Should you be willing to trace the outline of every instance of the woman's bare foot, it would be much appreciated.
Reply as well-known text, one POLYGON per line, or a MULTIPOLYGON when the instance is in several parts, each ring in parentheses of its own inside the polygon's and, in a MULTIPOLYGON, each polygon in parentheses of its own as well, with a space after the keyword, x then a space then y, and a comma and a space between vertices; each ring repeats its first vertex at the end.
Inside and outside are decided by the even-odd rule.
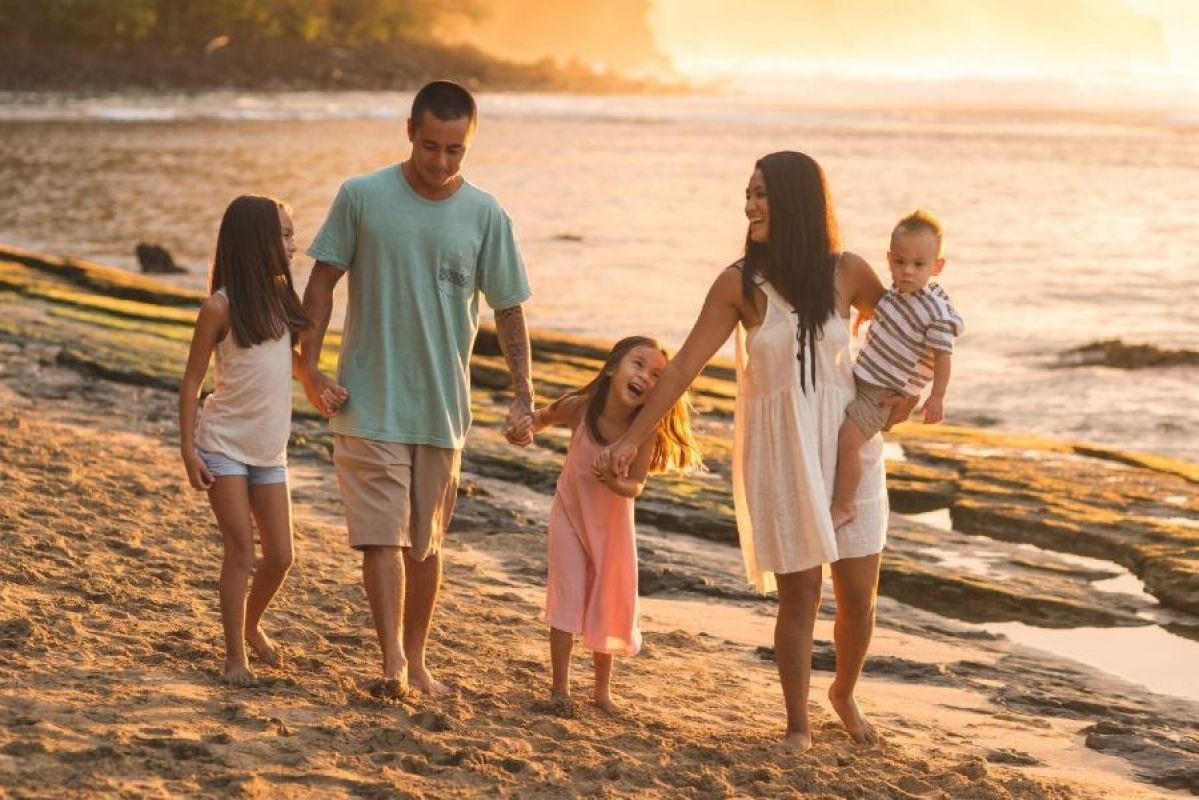
POLYGON ((251 687, 256 685, 256 678, 245 662, 229 662, 227 661, 225 665, 221 680, 227 685, 237 688, 244 688, 251 687))
POLYGON ((854 742, 866 745, 873 745, 879 743, 879 735, 875 728, 864 716, 861 712, 852 693, 844 694, 838 691, 835 683, 828 689, 828 695, 831 705, 842 721, 854 742))
POLYGON ((258 627, 252 631, 246 630, 245 639, 258 659, 263 663, 271 667, 278 667, 280 663, 279 654, 272 641, 258 627))
POLYGON ((835 530, 852 521, 856 516, 856 511, 852 506, 848 507, 833 506, 831 509, 832 525, 835 530))
POLYGON ((412 687, 431 697, 441 697, 452 693, 450 687, 434 678, 427 669, 411 670, 409 674, 409 682, 412 687))
POLYGON ((788 731, 780 743, 780 748, 789 752, 801 753, 806 752, 811 749, 813 745, 812 736, 810 730, 797 730, 795 731, 788 731))

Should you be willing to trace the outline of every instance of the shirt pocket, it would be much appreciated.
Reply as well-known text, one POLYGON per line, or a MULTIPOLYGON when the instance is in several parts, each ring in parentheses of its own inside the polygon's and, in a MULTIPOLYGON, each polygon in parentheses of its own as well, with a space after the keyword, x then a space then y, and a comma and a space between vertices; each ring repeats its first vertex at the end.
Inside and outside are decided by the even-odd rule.
POLYGON ((477 281, 476 279, 477 261, 472 254, 465 252, 446 252, 439 260, 436 271, 437 285, 440 293, 454 300, 464 301, 472 298, 476 290, 477 281))

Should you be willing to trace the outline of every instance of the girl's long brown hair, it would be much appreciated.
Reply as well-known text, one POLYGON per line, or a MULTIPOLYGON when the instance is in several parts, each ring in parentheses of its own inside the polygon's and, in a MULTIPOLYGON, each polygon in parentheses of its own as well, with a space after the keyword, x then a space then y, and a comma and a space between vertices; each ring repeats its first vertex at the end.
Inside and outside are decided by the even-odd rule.
POLYGON ((283 202, 268 197, 243 195, 231 202, 225 212, 220 226, 210 282, 210 293, 224 288, 229 301, 232 332, 239 347, 248 347, 289 334, 294 343, 300 332, 310 327, 312 322, 295 291, 289 263, 283 246, 279 210, 291 211, 283 202))
POLYGON ((747 233, 742 281, 743 296, 749 299, 758 276, 765 279, 792 307, 796 316, 801 385, 806 391, 805 371, 810 372, 811 384, 815 387, 816 366, 815 343, 826 321, 835 310, 834 272, 840 248, 839 233, 833 204, 824 173, 815 160, 803 153, 784 151, 770 154, 760 159, 754 167, 761 172, 766 187, 769 210, 769 240, 761 244, 751 241, 747 233))
MULTIPOLYGON (((684 392, 655 428, 655 439, 649 472, 658 473, 673 469, 683 470, 702 466, 702 455, 691 428, 690 418, 691 406, 688 393, 684 392)), ((608 444, 600 432, 598 422, 603 412, 611 383, 611 377, 624 357, 635 348, 644 346, 656 349, 669 359, 669 353, 656 339, 643 336, 629 336, 617 342, 608 355, 598 375, 582 388, 569 393, 562 398, 584 397, 588 399, 585 415, 585 422, 593 438, 600 444, 608 444)), ((634 413, 634 417, 641 412, 639 407, 634 413)))

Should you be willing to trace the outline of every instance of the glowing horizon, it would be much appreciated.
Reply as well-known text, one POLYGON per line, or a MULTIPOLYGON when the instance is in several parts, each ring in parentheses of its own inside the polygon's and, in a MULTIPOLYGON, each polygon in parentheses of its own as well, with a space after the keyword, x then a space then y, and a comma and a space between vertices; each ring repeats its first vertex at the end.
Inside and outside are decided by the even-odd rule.
POLYGON ((1187 0, 1019 0, 1001 5, 993 1, 950 6, 929 0, 924 10, 898 10, 876 0, 857 0, 834 8, 783 0, 765 0, 748 7, 736 6, 729 0, 654 0, 649 20, 657 45, 685 79, 730 81, 742 89, 752 89, 756 80, 767 78, 784 81, 822 75, 864 81, 1003 81, 1073 84, 1088 90, 1199 96, 1199 5, 1187 0))

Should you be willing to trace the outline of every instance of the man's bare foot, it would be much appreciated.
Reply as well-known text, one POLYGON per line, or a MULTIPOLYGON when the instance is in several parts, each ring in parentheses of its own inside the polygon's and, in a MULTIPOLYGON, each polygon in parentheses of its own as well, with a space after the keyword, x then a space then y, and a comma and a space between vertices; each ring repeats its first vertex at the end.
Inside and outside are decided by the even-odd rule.
POLYGON ((280 663, 279 654, 273 642, 257 627, 254 631, 247 630, 245 634, 246 641, 261 662, 272 667, 278 667, 280 663))
POLYGON ((441 697, 451 693, 451 688, 445 684, 437 680, 429 673, 427 669, 411 670, 409 676, 409 682, 412 687, 431 697, 441 697))
POLYGON ((249 668, 247 664, 235 662, 232 663, 226 662, 221 681, 227 685, 237 688, 245 688, 255 686, 257 682, 256 678, 249 668))
POLYGON ((866 745, 873 745, 879 743, 879 735, 875 728, 862 714, 852 694, 843 694, 838 691, 835 683, 828 689, 828 695, 831 705, 842 721, 854 742, 866 745))
POLYGON ((856 516, 856 510, 852 507, 845 507, 833 506, 831 509, 832 525, 835 530, 852 521, 856 516))
POLYGON ((370 684, 369 691, 372 696, 382 699, 399 699, 409 695, 410 689, 405 676, 382 678, 377 680, 370 684))
POLYGON ((806 752, 811 749, 813 745, 812 736, 810 730, 798 730, 794 731, 788 731, 780 742, 779 747, 784 750, 789 752, 800 753, 806 752))
POLYGON ((619 713, 620 707, 614 702, 610 696, 594 696, 592 700, 593 704, 608 714, 615 715, 619 713))

